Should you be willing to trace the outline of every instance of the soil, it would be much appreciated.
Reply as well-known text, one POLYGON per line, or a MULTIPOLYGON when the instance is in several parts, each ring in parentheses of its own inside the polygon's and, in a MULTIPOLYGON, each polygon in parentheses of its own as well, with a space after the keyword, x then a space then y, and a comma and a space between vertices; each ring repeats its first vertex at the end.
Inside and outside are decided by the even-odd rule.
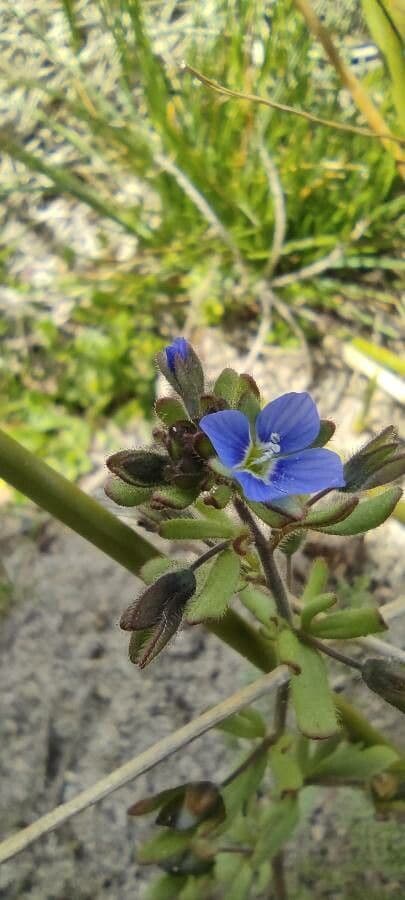
MULTIPOLYGON (((1 546, 5 580, 9 583, 8 612, 2 617, 0 666, 2 690, 0 706, 2 836, 9 835, 88 786, 256 675, 240 658, 201 627, 183 631, 151 667, 140 673, 127 659, 127 636, 117 627, 120 614, 136 594, 141 583, 93 547, 30 507, 11 510, 4 518, 1 546)), ((233 765, 230 743, 215 731, 70 821, 3 866, 0 872, 0 897, 15 900, 26 896, 34 900, 128 900, 142 896, 144 884, 157 874, 155 869, 140 869, 135 858, 136 845, 152 830, 148 820, 128 820, 126 810, 134 800, 160 788, 191 779, 222 778, 233 765)), ((304 823, 289 852, 288 878, 291 898, 352 898, 364 896, 364 885, 373 898, 405 896, 405 867, 398 849, 405 836, 405 825, 375 822, 367 796, 352 790, 317 790, 308 796, 304 823)), ((346 370, 336 349, 316 362, 315 381, 310 385, 305 353, 266 348, 253 371, 266 397, 310 386, 324 415, 336 416, 339 432, 334 446, 347 453, 359 442, 351 427, 361 407, 365 381, 346 370)), ((382 604, 400 596, 403 567, 403 527, 393 519, 363 541, 330 540, 327 547, 310 545, 297 564, 297 580, 315 552, 329 553, 337 577, 367 574, 376 599, 382 604)), ((338 664, 334 668, 336 688, 357 700, 376 725, 386 730, 405 747, 405 717, 360 686, 356 673, 347 676, 338 664)), ((219 365, 234 363, 243 371, 241 355, 217 333, 207 330, 194 337, 213 377, 219 365)), ((401 410, 377 390, 373 400, 369 424, 372 431, 395 420, 402 427, 401 410)), ((401 645, 405 637, 405 621, 397 620, 389 639, 401 645)), ((99 468, 92 475, 94 486, 103 475, 99 468)))

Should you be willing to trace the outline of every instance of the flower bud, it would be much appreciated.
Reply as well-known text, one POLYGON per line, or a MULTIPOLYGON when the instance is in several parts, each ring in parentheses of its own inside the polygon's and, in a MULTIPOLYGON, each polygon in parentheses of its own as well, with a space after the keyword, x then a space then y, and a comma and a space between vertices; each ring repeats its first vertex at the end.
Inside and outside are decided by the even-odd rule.
POLYGON ((196 579, 194 573, 191 569, 183 569, 165 573, 144 591, 140 598, 136 600, 126 609, 121 617, 120 626, 123 630, 132 631, 129 649, 129 657, 132 662, 142 668, 152 661, 164 648, 180 626, 187 601, 192 597, 196 589, 196 579))
POLYGON ((177 338, 157 355, 156 359, 158 367, 167 380, 183 400, 188 413, 193 417, 198 415, 200 408, 200 398, 204 390, 204 375, 199 358, 187 340, 183 338, 177 338))
POLYGON ((177 610, 182 614, 185 605, 195 592, 196 588, 196 580, 194 572, 190 569, 182 569, 165 573, 146 589, 141 596, 130 605, 121 616, 120 626, 123 630, 134 631, 146 629, 157 625, 162 617, 167 615, 169 611, 175 612, 177 610))
POLYGON ((405 455, 398 454, 399 442, 398 436, 393 426, 388 426, 375 438, 370 441, 357 451, 344 466, 345 487, 340 489, 346 492, 354 492, 358 490, 366 490, 389 483, 405 473, 405 455))
POLYGON ((225 806, 221 795, 216 785, 208 781, 203 781, 186 784, 182 794, 172 798, 162 806, 156 820, 157 824, 166 826, 181 831, 196 827, 202 822, 214 818, 216 823, 225 819, 225 806))
POLYGON ((379 658, 369 658, 364 663, 362 669, 362 675, 363 679, 369 688, 399 710, 405 713, 405 665, 393 659, 379 658))
POLYGON ((114 454, 107 459, 107 466, 112 473, 120 478, 128 484, 140 487, 150 487, 159 486, 165 483, 165 473, 169 460, 166 455, 152 451, 146 450, 123 450, 114 454))

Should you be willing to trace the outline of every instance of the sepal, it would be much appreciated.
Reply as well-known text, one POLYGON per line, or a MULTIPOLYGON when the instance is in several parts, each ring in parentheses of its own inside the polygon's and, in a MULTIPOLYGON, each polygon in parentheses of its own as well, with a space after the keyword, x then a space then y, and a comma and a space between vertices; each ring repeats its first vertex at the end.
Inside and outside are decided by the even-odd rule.
POLYGON ((180 400, 174 397, 163 397, 156 400, 155 409, 156 413, 164 425, 170 426, 180 421, 187 420, 187 413, 183 404, 180 400))
POLYGON ((152 489, 147 487, 140 487, 129 484, 116 475, 110 475, 106 480, 104 487, 105 494, 116 504, 123 507, 135 507, 148 502, 151 496, 152 489))
POLYGON ((392 487, 384 491, 360 502, 349 516, 342 521, 333 525, 325 526, 316 526, 312 525, 313 529, 322 532, 342 536, 350 536, 366 532, 379 526, 384 523, 394 510, 402 494, 401 488, 397 487, 392 487))
POLYGON ((165 474, 169 460, 166 455, 149 450, 124 450, 116 453, 109 457, 106 463, 109 470, 128 484, 140 487, 150 487, 159 486, 165 483, 165 474))
POLYGON ((398 461, 397 453, 399 445, 399 439, 394 426, 388 426, 378 435, 363 446, 345 463, 344 468, 345 487, 341 489, 345 492, 349 492, 368 489, 373 486, 382 485, 400 476, 404 471, 404 457, 400 457, 399 464, 393 468, 394 476, 390 478, 390 468, 388 464, 398 461))
POLYGON ((362 678, 370 689, 396 708, 405 713, 405 665, 394 659, 370 658, 365 661, 362 668, 362 678))

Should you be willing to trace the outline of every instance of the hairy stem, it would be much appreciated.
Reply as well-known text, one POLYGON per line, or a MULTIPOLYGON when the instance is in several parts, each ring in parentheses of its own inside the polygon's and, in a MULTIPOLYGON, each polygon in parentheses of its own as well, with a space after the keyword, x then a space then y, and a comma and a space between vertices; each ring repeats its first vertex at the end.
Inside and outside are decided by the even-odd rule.
POLYGON ((301 632, 300 637, 304 642, 325 654, 349 667, 362 671, 362 663, 351 657, 337 650, 320 640, 314 637, 301 632))
POLYGON ((272 883, 273 893, 275 900, 287 900, 287 893, 284 866, 284 854, 281 849, 273 858, 272 863, 272 883))
POLYGON ((289 681, 281 686, 277 691, 276 698, 274 716, 274 732, 277 740, 284 732, 286 724, 289 694, 289 681))
POLYGON ((191 564, 189 568, 193 571, 197 569, 207 561, 225 549, 229 546, 230 541, 231 540, 227 539, 215 545, 201 555, 191 564))
POLYGON ((256 748, 244 759, 242 763, 225 778, 221 783, 221 787, 225 787, 231 783, 241 774, 258 760, 277 740, 277 735, 274 733, 266 736, 256 748))
POLYGON ((275 563, 273 552, 266 539, 247 506, 240 497, 234 497, 234 505, 236 510, 241 519, 249 528, 254 539, 257 551, 261 561, 266 581, 267 586, 274 597, 279 615, 291 624, 292 622, 292 614, 286 590, 275 563))

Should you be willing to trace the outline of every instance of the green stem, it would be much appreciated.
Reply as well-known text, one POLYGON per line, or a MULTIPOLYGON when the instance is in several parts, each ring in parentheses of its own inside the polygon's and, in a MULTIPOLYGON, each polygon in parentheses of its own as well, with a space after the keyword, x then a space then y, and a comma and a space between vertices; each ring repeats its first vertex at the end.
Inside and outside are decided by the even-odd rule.
POLYGON ((149 559, 161 555, 158 550, 79 488, 62 476, 0 429, 0 477, 48 512, 133 573, 138 574, 143 564, 149 559))
MULTIPOLYGON (((48 512, 101 550, 131 572, 138 574, 141 567, 149 559, 161 555, 153 545, 126 526, 103 507, 5 433, 0 430, 0 477, 48 512)), ((228 610, 227 614, 220 620, 207 623, 207 628, 260 670, 268 673, 277 665, 271 648, 266 640, 240 616, 232 610, 228 610)), ((334 700, 349 737, 366 745, 382 744, 394 746, 378 731, 355 709, 339 695, 335 694, 334 700)))
POLYGON ((262 637, 260 633, 238 614, 229 608, 227 612, 220 620, 212 620, 205 623, 206 627, 221 640, 230 646, 237 652, 259 669, 265 672, 271 672, 279 663, 272 645, 262 637))
POLYGON ((274 597, 279 615, 292 625, 292 614, 286 590, 278 571, 274 558, 273 551, 246 505, 240 497, 236 496, 234 499, 234 505, 237 512, 241 519, 249 528, 254 539, 255 545, 261 561, 267 585, 274 597))

